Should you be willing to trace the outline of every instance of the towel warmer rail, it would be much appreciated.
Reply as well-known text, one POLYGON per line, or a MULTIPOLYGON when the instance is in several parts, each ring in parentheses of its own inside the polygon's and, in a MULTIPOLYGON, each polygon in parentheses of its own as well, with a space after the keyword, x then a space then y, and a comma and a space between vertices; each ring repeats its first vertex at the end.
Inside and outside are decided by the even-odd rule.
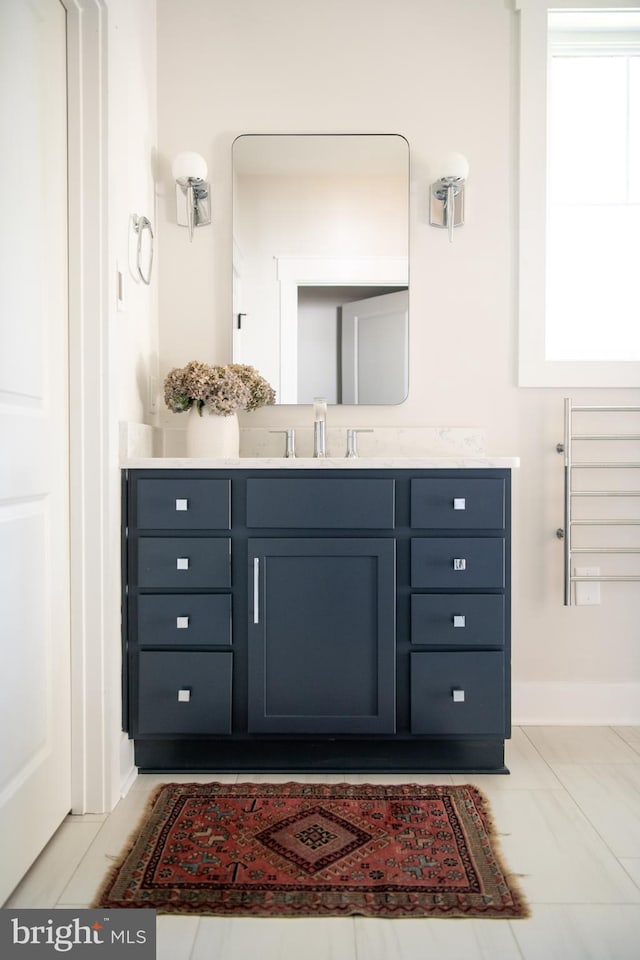
POLYGON ((564 541, 564 606, 572 605, 574 598, 572 584, 580 582, 640 582, 640 574, 578 575, 572 572, 572 560, 577 555, 640 555, 640 546, 573 546, 573 530, 577 527, 632 527, 640 525, 640 517, 606 518, 577 518, 573 516, 573 501, 577 498, 623 498, 628 499, 640 497, 640 486, 629 489, 577 489, 574 485, 574 470, 640 470, 640 460, 616 459, 603 459, 575 460, 573 442, 592 441, 618 441, 623 442, 640 441, 640 433, 574 432, 573 423, 574 414, 640 414, 640 406, 620 405, 573 405, 571 398, 564 398, 564 441, 557 444, 557 452, 564 454, 564 527, 557 529, 557 536, 564 541))

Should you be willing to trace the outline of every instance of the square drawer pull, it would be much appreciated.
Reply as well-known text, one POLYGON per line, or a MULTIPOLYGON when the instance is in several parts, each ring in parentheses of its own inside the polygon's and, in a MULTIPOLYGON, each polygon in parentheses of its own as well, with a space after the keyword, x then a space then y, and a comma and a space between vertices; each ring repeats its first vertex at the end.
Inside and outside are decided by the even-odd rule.
POLYGON ((177 498, 175 501, 175 511, 188 511, 188 499, 184 498, 177 498))
POLYGON ((454 558, 453 563, 453 569, 456 571, 466 571, 466 559, 462 558, 454 558))
POLYGON ((453 509, 462 511, 466 510, 466 498, 454 498, 453 503, 453 509))
POLYGON ((466 628, 466 615, 453 615, 453 624, 454 628, 466 628))
POLYGON ((186 703, 190 702, 191 696, 191 688, 182 688, 178 690, 177 697, 178 703, 186 703))
POLYGON ((452 691, 453 702, 465 702, 465 692, 463 689, 455 688, 452 691))
POLYGON ((182 557, 178 557, 176 561, 176 568, 179 570, 189 570, 189 558, 182 557))
POLYGON ((188 629, 189 625, 189 616, 176 616, 176 629, 188 629))

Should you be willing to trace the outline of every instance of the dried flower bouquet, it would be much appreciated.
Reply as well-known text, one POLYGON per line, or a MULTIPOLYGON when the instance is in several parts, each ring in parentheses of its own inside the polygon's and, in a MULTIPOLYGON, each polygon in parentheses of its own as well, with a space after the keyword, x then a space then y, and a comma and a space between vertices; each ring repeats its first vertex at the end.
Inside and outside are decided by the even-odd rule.
POLYGON ((167 407, 175 413, 185 412, 195 406, 201 415, 204 408, 215 414, 228 416, 242 410, 251 411, 263 406, 275 403, 275 392, 266 379, 262 377, 254 367, 242 364, 212 365, 191 360, 185 367, 172 369, 167 375, 164 382, 164 396, 167 407))

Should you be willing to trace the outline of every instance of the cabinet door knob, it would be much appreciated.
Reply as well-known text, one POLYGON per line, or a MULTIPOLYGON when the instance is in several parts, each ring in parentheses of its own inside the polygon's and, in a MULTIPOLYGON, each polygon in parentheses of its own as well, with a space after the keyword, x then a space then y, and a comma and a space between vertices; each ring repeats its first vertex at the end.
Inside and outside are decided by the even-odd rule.
POLYGON ((454 498, 453 503, 453 509, 462 511, 466 510, 466 498, 454 498))
POLYGON ((176 511, 188 511, 188 499, 184 498, 177 498, 175 501, 175 507, 176 511))
POLYGON ((453 615, 453 624, 454 628, 466 628, 466 619, 465 615, 453 615))
POLYGON ((176 568, 179 570, 189 570, 189 558, 182 557, 178 557, 176 561, 176 568))
POLYGON ((177 698, 178 702, 182 703, 186 703, 190 702, 191 696, 191 688, 180 688, 177 693, 177 698))
POLYGON ((176 629, 188 629, 189 625, 189 616, 176 616, 176 629))
POLYGON ((465 692, 463 689, 455 688, 452 691, 453 702, 465 702, 465 692))
POLYGON ((453 563, 453 569, 456 571, 462 571, 466 570, 466 559, 462 558, 454 558, 453 563))

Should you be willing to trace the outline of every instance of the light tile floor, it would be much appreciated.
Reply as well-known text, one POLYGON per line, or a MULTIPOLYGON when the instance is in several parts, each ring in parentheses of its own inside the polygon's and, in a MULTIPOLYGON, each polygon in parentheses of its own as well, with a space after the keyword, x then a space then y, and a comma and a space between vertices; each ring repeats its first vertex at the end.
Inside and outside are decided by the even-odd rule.
MULTIPOLYGON (((506 752, 511 776, 415 775, 403 778, 410 782, 475 783, 489 797, 507 866, 517 874, 532 911, 531 919, 515 921, 493 920, 249 919, 158 917, 158 960, 245 960, 258 954, 262 960, 401 960, 425 960, 439 955, 454 960, 635 960, 640 954, 640 727, 524 727, 515 730, 506 752)), ((68 817, 5 906, 42 907, 86 907, 141 814, 150 789, 162 780, 239 780, 240 776, 144 776, 138 777, 129 793, 109 816, 68 817)), ((312 776, 295 774, 276 777, 256 774, 241 779, 400 782, 397 775, 312 776)))

